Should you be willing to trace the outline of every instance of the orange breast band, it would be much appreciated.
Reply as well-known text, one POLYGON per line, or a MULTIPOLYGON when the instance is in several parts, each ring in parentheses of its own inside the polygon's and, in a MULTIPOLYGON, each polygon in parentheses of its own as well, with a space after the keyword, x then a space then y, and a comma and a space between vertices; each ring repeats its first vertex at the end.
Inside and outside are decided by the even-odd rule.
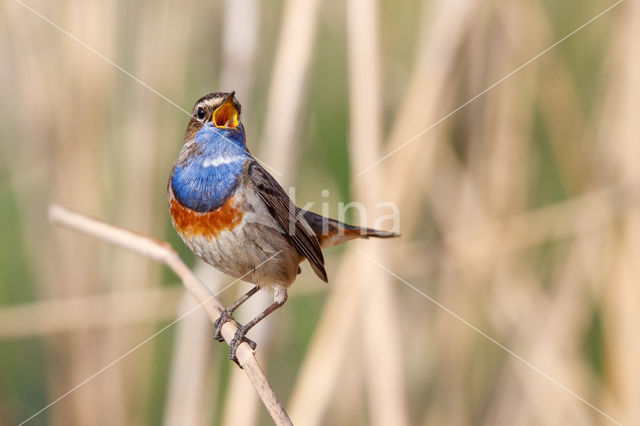
POLYGON ((241 221, 243 216, 242 212, 236 208, 234 197, 230 197, 222 206, 215 210, 210 212, 200 213, 187 208, 172 197, 170 204, 170 213, 175 227, 177 231, 185 236, 201 236, 216 237, 221 232, 225 230, 231 230, 237 226, 241 221))

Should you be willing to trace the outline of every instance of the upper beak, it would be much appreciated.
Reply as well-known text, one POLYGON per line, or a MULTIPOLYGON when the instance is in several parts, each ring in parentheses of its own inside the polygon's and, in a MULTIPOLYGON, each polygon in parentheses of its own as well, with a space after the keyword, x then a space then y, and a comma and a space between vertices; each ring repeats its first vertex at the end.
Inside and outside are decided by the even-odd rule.
POLYGON ((220 106, 214 111, 212 119, 214 125, 219 128, 236 128, 239 124, 238 116, 238 112, 234 105, 233 100, 235 92, 231 92, 227 97, 221 106, 220 106))

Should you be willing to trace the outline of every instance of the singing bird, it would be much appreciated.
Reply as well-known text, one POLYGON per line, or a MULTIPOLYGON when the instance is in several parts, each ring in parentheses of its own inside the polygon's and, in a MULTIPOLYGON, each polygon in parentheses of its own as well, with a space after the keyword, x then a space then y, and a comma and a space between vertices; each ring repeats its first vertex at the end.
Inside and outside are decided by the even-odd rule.
POLYGON ((348 225, 296 207, 281 186, 256 160, 247 149, 245 130, 240 118, 241 106, 232 93, 219 92, 205 95, 195 103, 186 131, 183 145, 169 178, 168 193, 170 215, 174 227, 186 245, 199 257, 222 272, 256 285, 223 312, 215 323, 214 339, 222 341, 221 330, 225 322, 233 320, 232 315, 237 308, 260 289, 269 289, 273 294, 273 303, 245 325, 239 325, 236 333, 230 344, 229 358, 237 363, 236 350, 241 341, 246 341, 255 349, 255 343, 245 337, 246 333, 261 320, 284 304, 287 298, 287 290, 300 272, 299 264, 306 258, 318 277, 327 283, 322 249, 356 238, 380 237, 385 238, 397 236, 395 233, 348 225))

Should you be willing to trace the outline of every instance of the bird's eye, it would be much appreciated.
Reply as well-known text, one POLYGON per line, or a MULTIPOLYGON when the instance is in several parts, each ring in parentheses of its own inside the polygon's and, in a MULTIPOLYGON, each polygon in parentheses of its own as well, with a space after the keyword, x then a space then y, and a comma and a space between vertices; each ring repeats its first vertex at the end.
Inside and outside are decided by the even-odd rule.
POLYGON ((204 108, 200 107, 199 107, 197 111, 197 119, 201 121, 204 120, 206 114, 204 108))

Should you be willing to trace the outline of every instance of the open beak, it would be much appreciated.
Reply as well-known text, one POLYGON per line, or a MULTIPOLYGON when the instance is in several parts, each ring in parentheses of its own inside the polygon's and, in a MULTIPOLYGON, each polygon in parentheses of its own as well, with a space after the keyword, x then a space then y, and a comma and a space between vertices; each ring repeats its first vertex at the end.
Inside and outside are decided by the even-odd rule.
POLYGON ((238 116, 238 112, 234 105, 233 100, 235 92, 231 92, 225 100, 223 104, 216 109, 213 114, 212 120, 214 125, 219 128, 230 128, 235 129, 239 124, 238 116))

